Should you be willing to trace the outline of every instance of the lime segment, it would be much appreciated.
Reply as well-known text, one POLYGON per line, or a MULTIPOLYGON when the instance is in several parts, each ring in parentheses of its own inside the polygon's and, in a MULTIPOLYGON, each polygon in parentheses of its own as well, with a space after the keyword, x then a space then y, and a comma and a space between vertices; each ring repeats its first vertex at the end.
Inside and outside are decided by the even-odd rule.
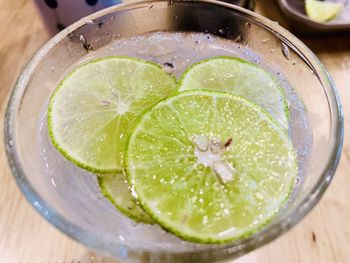
POLYGON ((305 3, 305 7, 306 13, 311 20, 321 23, 326 22, 332 19, 338 15, 343 9, 344 8, 344 4, 339 2, 332 2, 313 0, 306 0, 305 3))
POLYGON ((234 57, 221 57, 212 58, 198 62, 185 71, 181 77, 179 91, 202 89, 208 89, 229 92, 243 97, 256 103, 268 111, 280 124, 283 128, 288 129, 288 110, 286 100, 281 88, 276 80, 267 72, 253 63, 234 57))
POLYGON ((107 174, 98 176, 98 180, 101 191, 104 196, 120 211, 124 214, 133 219, 140 222, 147 223, 151 223, 153 222, 149 216, 144 212, 132 195, 127 181, 127 177, 123 172, 118 174, 107 174))
POLYGON ((61 82, 51 98, 48 113, 48 120, 49 134, 56 148, 74 163, 89 170, 100 173, 112 173, 123 169, 124 152, 126 143, 135 121, 144 110, 161 100, 176 93, 176 84, 175 79, 164 72, 160 66, 138 59, 123 57, 109 57, 102 59, 95 60, 80 66, 72 72, 61 82))
POLYGON ((247 236, 258 230, 271 219, 284 203, 290 193, 294 183, 297 171, 295 154, 287 134, 262 108, 251 102, 233 94, 201 90, 180 93, 159 103, 143 115, 130 138, 126 161, 129 181, 137 194, 141 205, 152 218, 164 228, 184 239, 202 243, 223 243, 247 236))

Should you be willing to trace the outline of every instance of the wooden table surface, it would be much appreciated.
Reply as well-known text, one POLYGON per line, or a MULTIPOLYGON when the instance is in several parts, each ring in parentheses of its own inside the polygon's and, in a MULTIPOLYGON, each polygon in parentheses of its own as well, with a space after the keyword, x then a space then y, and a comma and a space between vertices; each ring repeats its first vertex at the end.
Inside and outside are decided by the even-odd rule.
MULTIPOLYGON (((25 0, 0 0, 0 7, 0 141, 0 263, 7 263, 28 262, 83 263, 87 262, 96 263, 110 263, 115 261, 100 256, 62 234, 42 218, 31 206, 26 200, 18 188, 9 170, 3 146, 3 118, 9 94, 16 80, 24 66, 39 47, 49 38, 44 30, 40 19, 31 1, 25 0)), ((343 154, 333 182, 320 202, 307 217, 289 232, 271 243, 237 260, 240 263, 280 263, 308 262, 343 263, 350 262, 350 143, 350 33, 339 35, 311 37, 300 37, 317 55, 327 68, 335 82, 342 100, 345 116, 345 137, 343 154)), ((285 26, 285 22, 272 1, 267 0, 258 1, 257 11, 285 26)))

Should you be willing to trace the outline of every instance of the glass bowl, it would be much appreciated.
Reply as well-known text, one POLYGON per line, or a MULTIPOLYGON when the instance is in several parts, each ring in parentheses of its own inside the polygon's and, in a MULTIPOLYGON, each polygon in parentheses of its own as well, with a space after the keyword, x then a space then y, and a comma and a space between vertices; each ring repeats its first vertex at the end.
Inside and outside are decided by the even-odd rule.
POLYGON ((343 137, 343 118, 340 101, 331 78, 315 55, 299 40, 276 23, 247 10, 223 2, 207 1, 154 1, 115 6, 96 13, 77 22, 54 37, 38 51, 21 74, 11 96, 6 113, 5 126, 6 149, 11 170, 20 188, 28 200, 44 218, 67 235, 90 248, 115 258, 131 262, 204 262, 235 258, 263 245, 278 237, 300 221, 316 204, 328 186, 335 172, 341 152, 343 137), (60 156, 50 144, 46 134, 45 110, 49 99, 57 84, 77 60, 84 58, 91 59, 100 48, 118 39, 128 38, 152 31, 185 32, 200 32, 212 34, 232 40, 236 48, 243 51, 237 55, 259 64, 272 72, 283 82, 291 110, 290 128, 291 138, 298 153, 299 165, 299 173, 296 187, 290 200, 271 223, 252 236, 229 244, 217 245, 195 244, 183 241, 167 233, 156 226, 148 226, 137 224, 120 214, 100 193, 95 176, 76 167, 60 156))

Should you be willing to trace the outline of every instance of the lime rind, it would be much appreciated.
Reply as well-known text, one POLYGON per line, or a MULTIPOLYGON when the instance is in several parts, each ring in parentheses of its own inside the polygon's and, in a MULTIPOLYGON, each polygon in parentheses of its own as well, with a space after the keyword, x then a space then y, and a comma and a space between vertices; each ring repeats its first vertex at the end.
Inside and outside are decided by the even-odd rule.
MULTIPOLYGON (((130 166, 130 146, 142 124, 154 110, 163 105, 169 103, 173 100, 181 96, 184 96, 192 94, 208 94, 223 95, 240 100, 249 105, 263 114, 269 119, 279 133, 286 138, 286 142, 291 151, 291 155, 296 156, 295 152, 289 140, 288 135, 285 130, 283 130, 275 119, 264 109, 255 103, 245 99, 240 96, 234 95, 231 93, 208 90, 204 90, 194 90, 181 92, 176 96, 164 99, 157 104, 145 111, 141 118, 139 120, 134 131, 130 136, 127 147, 126 163, 126 167, 129 183, 134 189, 138 196, 138 199, 142 208, 146 211, 149 216, 163 228, 168 231, 185 240, 199 243, 210 244, 221 244, 231 242, 251 236, 259 230, 271 222, 287 201, 295 185, 295 177, 291 176, 289 179, 288 189, 280 203, 278 209, 271 214, 254 227, 238 235, 225 238, 220 238, 209 236, 197 236, 186 229, 172 225, 168 220, 162 218, 162 216, 150 207, 149 203, 144 201, 142 196, 139 191, 138 187, 135 183, 131 169, 132 163, 130 166)), ((298 170, 296 157, 294 157, 290 170, 298 170)))
POLYGON ((113 205, 119 211, 128 217, 136 222, 149 224, 153 224, 154 222, 149 216, 141 207, 136 199, 132 195, 128 184, 126 174, 111 174, 97 175, 98 182, 101 192, 113 205), (125 180, 126 182, 123 184, 119 184, 121 183, 114 180, 125 180), (118 175, 122 178, 117 178, 118 175), (109 183, 111 185, 109 188, 109 183))
MULTIPOLYGON (((54 129, 53 110, 56 98, 57 98, 65 82, 71 78, 81 69, 88 66, 92 65, 96 65, 96 63, 101 62, 108 61, 112 59, 117 60, 118 64, 121 60, 125 60, 128 63, 135 62, 145 67, 151 67, 153 71, 157 71, 165 82, 168 94, 162 98, 175 94, 177 90, 176 83, 176 76, 166 74, 163 69, 160 65, 147 61, 142 60, 137 58, 133 58, 124 56, 111 56, 93 60, 87 63, 80 65, 73 70, 61 81, 55 90, 52 95, 49 103, 47 116, 48 124, 48 133, 52 143, 57 150, 62 154, 69 160, 78 166, 94 173, 99 173, 103 174, 121 172, 124 168, 124 164, 119 162, 119 164, 116 162, 107 166, 105 165, 100 166, 95 163, 92 163, 88 161, 79 159, 76 154, 75 150, 68 149, 60 143, 55 134, 54 129)), ((155 95, 157 99, 151 104, 144 108, 143 110, 146 109, 159 101, 159 95, 155 95)), ((113 117, 121 119, 117 114, 113 117)), ((110 129, 108 125, 106 129, 110 129)), ((106 127, 102 127, 102 131, 106 127)), ((117 121, 112 120, 113 123, 117 121)), ((128 131, 131 127, 128 127, 128 131)), ((121 156, 120 159, 124 159, 121 156)))
MULTIPOLYGON (((189 86, 188 88, 185 82, 190 74, 198 67, 202 66, 210 62, 225 60, 242 63, 242 64, 251 66, 257 70, 263 72, 275 85, 276 89, 274 89, 279 95, 280 101, 282 104, 280 109, 270 109, 270 112, 265 105, 249 97, 244 94, 238 94, 233 91, 214 89, 218 91, 223 91, 231 93, 245 98, 252 101, 265 109, 277 119, 280 126, 285 129, 288 129, 288 122, 290 117, 290 113, 288 107, 288 103, 286 98, 284 89, 281 86, 275 76, 265 70, 257 65, 253 63, 243 59, 237 57, 225 56, 215 56, 197 62, 193 64, 184 71, 180 77, 178 81, 178 91, 181 92, 187 90, 195 90, 199 88, 197 86, 196 88, 189 86)), ((209 88, 203 87, 204 90, 208 90, 209 88)))

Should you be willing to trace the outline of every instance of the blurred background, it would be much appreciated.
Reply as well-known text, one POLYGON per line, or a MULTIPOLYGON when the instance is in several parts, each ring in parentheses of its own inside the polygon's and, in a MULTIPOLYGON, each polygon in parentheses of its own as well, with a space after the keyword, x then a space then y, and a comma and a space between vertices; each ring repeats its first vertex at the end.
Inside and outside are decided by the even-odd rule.
MULTIPOLYGON (((334 79, 343 104, 345 124, 345 138, 343 152, 334 180, 319 204, 305 219, 285 235, 271 243, 235 261, 239 263, 316 262, 344 263, 349 262, 350 256, 349 246, 350 242, 350 204, 348 195, 350 182, 350 126, 350 7, 346 1, 336 1, 344 4, 344 10, 328 23, 315 23, 305 14, 304 1, 298 0, 289 1, 283 0, 227 1, 251 9, 277 22, 297 35, 319 58, 334 79)), ((21 71, 32 56, 51 36, 81 17, 100 9, 120 2, 120 0, 74 0, 0 0, 0 127, 2 132, 4 111, 12 88, 21 71)), ((111 263, 115 261, 100 256, 65 236, 44 220, 30 205, 17 187, 10 173, 3 147, 3 134, 1 131, 0 139, 0 263, 30 262, 81 263, 111 263)))

